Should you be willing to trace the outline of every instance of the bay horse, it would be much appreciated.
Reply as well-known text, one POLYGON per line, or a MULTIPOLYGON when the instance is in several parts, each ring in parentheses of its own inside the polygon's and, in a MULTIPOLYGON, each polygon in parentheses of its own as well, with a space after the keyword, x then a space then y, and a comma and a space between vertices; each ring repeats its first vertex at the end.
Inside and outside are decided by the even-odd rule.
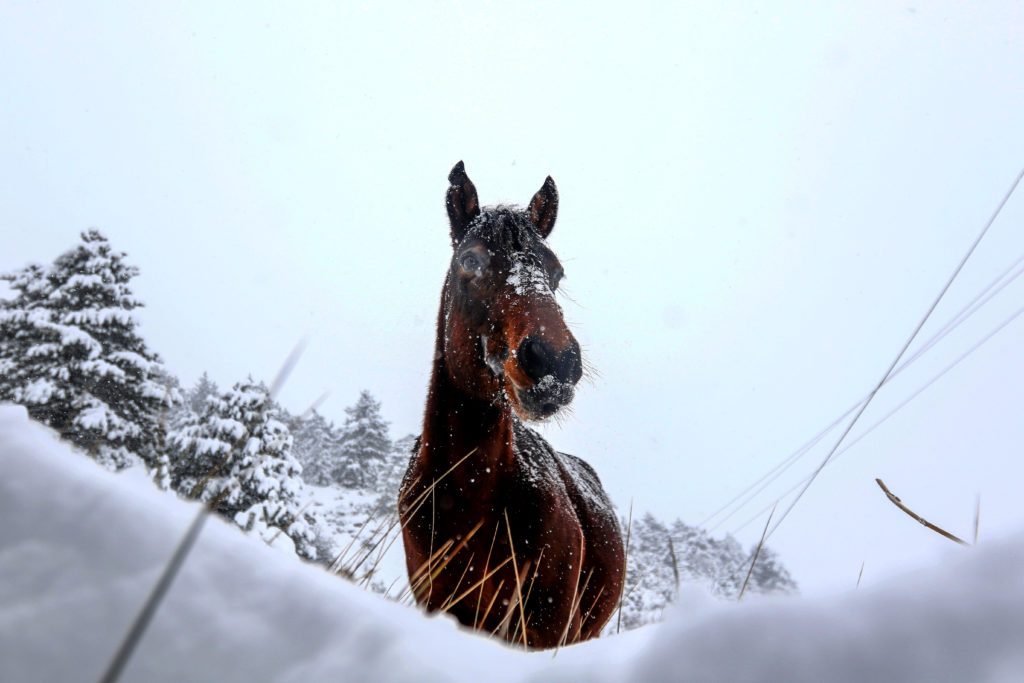
POLYGON ((415 600, 429 611, 447 611, 463 624, 533 648, 548 648, 596 637, 614 612, 624 583, 625 557, 618 518, 593 469, 579 458, 556 451, 523 421, 549 419, 570 402, 582 373, 581 348, 567 327, 554 295, 564 271, 546 242, 557 216, 558 192, 550 176, 525 209, 512 206, 480 207, 475 187, 460 160, 450 173, 446 200, 453 252, 438 312, 436 346, 421 438, 413 453, 398 498, 408 573, 415 600))

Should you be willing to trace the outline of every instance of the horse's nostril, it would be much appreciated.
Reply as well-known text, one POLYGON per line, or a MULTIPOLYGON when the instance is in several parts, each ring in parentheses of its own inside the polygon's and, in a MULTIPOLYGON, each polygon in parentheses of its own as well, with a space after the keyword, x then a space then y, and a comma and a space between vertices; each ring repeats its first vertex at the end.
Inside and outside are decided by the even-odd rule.
POLYGON ((542 407, 542 414, 546 417, 554 414, 558 409, 557 404, 553 403, 545 403, 542 407))
POLYGON ((575 384, 580 379, 582 372, 582 367, 578 343, 573 339, 571 345, 558 355, 544 340, 529 335, 521 342, 517 355, 520 366, 527 376, 534 381, 541 381, 544 377, 551 376, 559 382, 564 383, 575 384))
POLYGON ((562 353, 559 363, 558 376, 564 381, 574 384, 578 382, 582 376, 582 363, 580 349, 578 342, 574 339, 572 339, 571 347, 562 353))
POLYGON ((533 337, 527 337, 521 344, 517 355, 521 367, 530 379, 537 381, 553 372, 554 368, 554 354, 548 345, 541 340, 533 337))

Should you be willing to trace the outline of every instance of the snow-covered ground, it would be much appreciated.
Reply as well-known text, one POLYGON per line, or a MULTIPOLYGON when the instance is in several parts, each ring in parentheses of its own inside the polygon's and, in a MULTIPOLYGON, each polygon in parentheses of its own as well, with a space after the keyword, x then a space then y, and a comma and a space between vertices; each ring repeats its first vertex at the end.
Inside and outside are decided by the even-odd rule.
POLYGON ((322 521, 321 533, 327 535, 331 546, 328 559, 341 571, 350 573, 357 582, 394 598, 402 594, 408 586, 403 547, 394 510, 373 512, 379 495, 368 491, 306 484, 303 491, 312 499, 311 512, 315 512, 322 521))
MULTIPOLYGON (((921 571, 879 587, 825 599, 779 598, 724 605, 696 592, 687 593, 662 624, 568 648, 556 653, 526 653, 465 631, 445 617, 428 618, 270 548, 211 517, 125 671, 124 681, 508 680, 869 681, 1024 681, 1024 537, 965 551, 951 546, 948 562, 939 570, 921 571)), ((96 681, 197 508, 142 484, 135 475, 113 475, 54 439, 45 428, 29 422, 22 407, 0 407, 0 681, 96 681)))

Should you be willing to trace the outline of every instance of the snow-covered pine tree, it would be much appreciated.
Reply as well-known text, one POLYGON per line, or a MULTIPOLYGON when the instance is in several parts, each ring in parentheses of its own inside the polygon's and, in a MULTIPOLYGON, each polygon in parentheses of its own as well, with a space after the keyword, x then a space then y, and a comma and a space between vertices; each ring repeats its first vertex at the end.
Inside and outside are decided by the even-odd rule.
MULTIPOLYGON (((761 549, 755 565, 746 592, 761 593, 792 593, 796 591, 797 585, 786 568, 780 562, 776 552, 766 546, 761 549)), ((757 546, 750 549, 750 555, 752 558, 757 546)))
MULTIPOLYGON (((632 519, 626 581, 622 612, 622 627, 628 629, 660 620, 664 609, 675 600, 680 584, 701 584, 719 598, 734 600, 738 597, 756 547, 746 553, 731 535, 717 540, 702 529, 688 525, 677 519, 668 526, 649 513, 632 519)), ((796 584, 770 548, 763 547, 747 587, 747 593, 790 593, 796 590, 796 584)))
POLYGON ((150 475, 159 489, 166 490, 170 488, 171 463, 173 456, 173 448, 168 439, 170 429, 181 420, 188 409, 187 404, 182 395, 178 378, 167 371, 162 365, 157 365, 153 372, 153 380, 163 387, 166 399, 156 415, 155 433, 152 440, 153 446, 153 458, 150 467, 150 475))
POLYGON ((630 529, 630 541, 627 558, 627 571, 622 604, 621 625, 627 630, 660 620, 665 607, 676 598, 676 582, 668 544, 668 528, 649 513, 633 518, 630 529))
POLYGON ((215 382, 210 379, 205 370, 193 387, 188 391, 186 396, 189 409, 195 414, 200 415, 204 413, 206 409, 206 403, 209 397, 219 395, 220 391, 215 382))
POLYGON ((343 486, 350 488, 373 488, 377 486, 380 472, 386 465, 391 447, 388 431, 388 423, 380 416, 380 403, 374 399, 370 393, 364 389, 355 405, 346 409, 347 416, 342 429, 338 460, 332 472, 333 479, 343 486))
POLYGON ((294 445, 293 451, 303 468, 303 479, 308 485, 327 486, 333 482, 331 472, 335 465, 340 435, 335 427, 314 409, 309 415, 301 419, 296 419, 293 427, 294 445))
POLYGON ((178 453, 172 472, 172 485, 182 496, 191 497, 194 491, 200 499, 210 502, 216 511, 249 532, 257 532, 268 542, 280 531, 291 538, 299 555, 307 559, 316 559, 315 538, 315 518, 305 510, 306 502, 301 475, 301 466, 291 453, 292 437, 286 425, 276 415, 266 386, 249 378, 222 395, 208 398, 203 415, 191 415, 169 435, 178 453))
POLYGON ((409 461, 418 437, 410 434, 395 441, 389 454, 388 459, 378 476, 377 490, 381 492, 375 504, 375 515, 397 514, 397 505, 398 495, 402 480, 409 466, 409 461))
POLYGON ((33 418, 53 428, 110 469, 121 469, 140 457, 150 468, 158 467, 155 443, 157 411, 176 398, 153 378, 160 364, 157 355, 148 350, 139 333, 132 311, 142 305, 131 293, 130 282, 139 270, 126 262, 124 253, 113 250, 98 230, 82 232, 82 243, 61 255, 48 268, 35 265, 2 275, 17 295, 0 303, 0 398, 24 405, 33 418))

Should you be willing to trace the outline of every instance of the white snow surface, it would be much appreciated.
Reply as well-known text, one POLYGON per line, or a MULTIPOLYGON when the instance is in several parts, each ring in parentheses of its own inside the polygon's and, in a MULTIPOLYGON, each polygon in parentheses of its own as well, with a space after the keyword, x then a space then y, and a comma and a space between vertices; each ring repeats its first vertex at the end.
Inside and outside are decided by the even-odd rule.
MULTIPOLYGON (((691 589, 661 624, 550 653, 526 653, 460 629, 454 622, 392 603, 271 548, 225 523, 211 518, 127 667, 124 681, 203 680, 230 681, 554 680, 819 681, 1024 681, 1024 535, 966 551, 953 547, 943 567, 909 575, 874 588, 816 600, 788 597, 725 605, 691 589)), ((28 419, 23 407, 0 406, 0 627, 0 681, 94 681, 100 675, 197 508, 151 486, 137 467, 124 474, 108 473, 28 419)))

